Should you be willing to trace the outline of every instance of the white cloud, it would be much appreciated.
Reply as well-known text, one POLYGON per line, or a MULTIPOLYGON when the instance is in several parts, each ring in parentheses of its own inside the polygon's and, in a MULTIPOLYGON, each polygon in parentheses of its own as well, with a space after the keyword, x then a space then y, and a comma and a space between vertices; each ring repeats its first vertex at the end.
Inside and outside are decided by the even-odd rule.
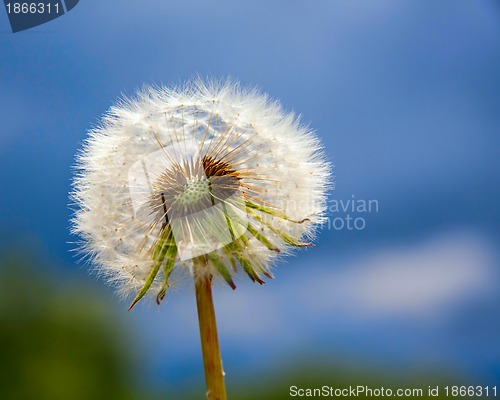
POLYGON ((493 292, 498 284, 499 275, 495 266, 496 256, 493 246, 480 236, 462 233, 449 233, 412 246, 381 249, 365 256, 349 265, 345 265, 341 270, 323 271, 317 275, 311 275, 311 279, 302 287, 301 297, 313 312, 318 307, 320 313, 334 310, 346 314, 353 314, 371 319, 381 317, 401 317, 406 318, 435 317, 455 310, 466 302, 493 292))

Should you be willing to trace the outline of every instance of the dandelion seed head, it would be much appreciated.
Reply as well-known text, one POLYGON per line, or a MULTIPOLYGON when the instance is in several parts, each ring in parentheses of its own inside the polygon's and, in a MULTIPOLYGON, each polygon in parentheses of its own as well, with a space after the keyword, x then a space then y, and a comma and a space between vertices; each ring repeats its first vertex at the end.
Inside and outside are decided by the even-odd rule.
POLYGON ((326 191, 330 184, 330 165, 325 161, 321 145, 316 135, 292 114, 284 112, 280 105, 254 89, 243 89, 235 82, 204 82, 198 79, 176 88, 146 87, 133 98, 123 98, 104 115, 99 125, 91 130, 77 158, 73 190, 71 196, 75 209, 71 231, 81 238, 80 249, 94 268, 124 295, 134 293, 139 300, 145 293, 157 295, 157 302, 162 299, 174 273, 193 270, 193 265, 200 256, 206 261, 204 273, 223 280, 234 288, 233 276, 239 271, 246 273, 252 281, 263 283, 265 277, 271 277, 270 266, 278 256, 289 253, 292 248, 306 246, 313 239, 315 230, 324 220, 326 191))

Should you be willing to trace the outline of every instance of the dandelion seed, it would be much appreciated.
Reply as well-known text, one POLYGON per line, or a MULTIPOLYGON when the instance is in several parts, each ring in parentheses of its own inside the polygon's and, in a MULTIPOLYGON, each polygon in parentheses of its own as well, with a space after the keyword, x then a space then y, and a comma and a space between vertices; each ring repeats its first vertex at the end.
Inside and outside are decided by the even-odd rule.
POLYGON ((313 133, 301 125, 293 115, 284 113, 279 105, 254 90, 244 90, 234 83, 203 83, 198 80, 176 89, 158 88, 145 88, 133 99, 127 99, 112 107, 99 126, 91 131, 78 158, 72 198, 78 207, 73 222, 73 232, 81 236, 83 253, 89 256, 92 265, 124 294, 151 293, 161 300, 168 285, 168 277, 176 269, 186 269, 198 255, 211 259, 206 272, 212 276, 221 278, 234 288, 233 277, 237 265, 255 282, 264 283, 263 276, 270 275, 271 264, 278 254, 286 254, 291 247, 307 246, 317 225, 322 222, 325 205, 325 192, 329 179, 329 167, 324 161, 320 145, 313 133))

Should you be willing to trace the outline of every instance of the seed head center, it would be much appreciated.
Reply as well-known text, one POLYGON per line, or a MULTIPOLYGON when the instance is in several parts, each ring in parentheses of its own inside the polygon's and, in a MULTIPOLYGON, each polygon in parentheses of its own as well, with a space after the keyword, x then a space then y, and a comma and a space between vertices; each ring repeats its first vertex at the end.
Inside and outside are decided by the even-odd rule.
POLYGON ((176 197, 180 204, 185 205, 190 205, 194 204, 206 196, 210 195, 210 180, 206 177, 201 177, 197 175, 187 179, 187 181, 182 190, 176 197))

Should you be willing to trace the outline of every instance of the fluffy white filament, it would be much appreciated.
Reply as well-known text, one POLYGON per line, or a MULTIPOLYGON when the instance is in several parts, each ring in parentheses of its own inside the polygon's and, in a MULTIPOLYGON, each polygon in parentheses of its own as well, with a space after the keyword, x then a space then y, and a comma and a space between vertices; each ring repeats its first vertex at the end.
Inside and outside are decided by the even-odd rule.
POLYGON ((245 90, 235 83, 204 82, 196 80, 178 88, 146 87, 135 98, 122 100, 108 111, 98 127, 91 130, 77 158, 77 171, 71 198, 76 207, 72 229, 81 239, 81 250, 97 270, 123 294, 136 293, 147 285, 151 294, 166 289, 168 256, 161 252, 167 226, 177 246, 171 262, 175 270, 192 270, 193 260, 181 248, 198 249, 188 236, 180 238, 180 233, 188 230, 192 241, 214 236, 222 242, 204 253, 199 252, 193 255, 206 257, 210 275, 221 276, 232 285, 231 276, 241 268, 255 281, 262 283, 262 275, 270 277, 269 268, 274 259, 291 248, 307 245, 316 227, 324 220, 325 194, 330 178, 330 170, 317 137, 292 114, 284 112, 279 104, 254 90, 245 90), (231 188, 234 200, 223 199, 224 208, 216 212, 230 224, 233 217, 237 220, 229 231, 235 243, 226 243, 208 220, 196 221, 196 234, 192 233, 195 223, 183 214, 177 232, 175 222, 164 194, 173 189, 172 179, 181 180, 170 201, 181 207, 189 207, 210 194, 217 177, 211 178, 211 174, 233 179, 219 184, 222 189, 231 188), (158 274, 151 273, 158 262, 158 274))

